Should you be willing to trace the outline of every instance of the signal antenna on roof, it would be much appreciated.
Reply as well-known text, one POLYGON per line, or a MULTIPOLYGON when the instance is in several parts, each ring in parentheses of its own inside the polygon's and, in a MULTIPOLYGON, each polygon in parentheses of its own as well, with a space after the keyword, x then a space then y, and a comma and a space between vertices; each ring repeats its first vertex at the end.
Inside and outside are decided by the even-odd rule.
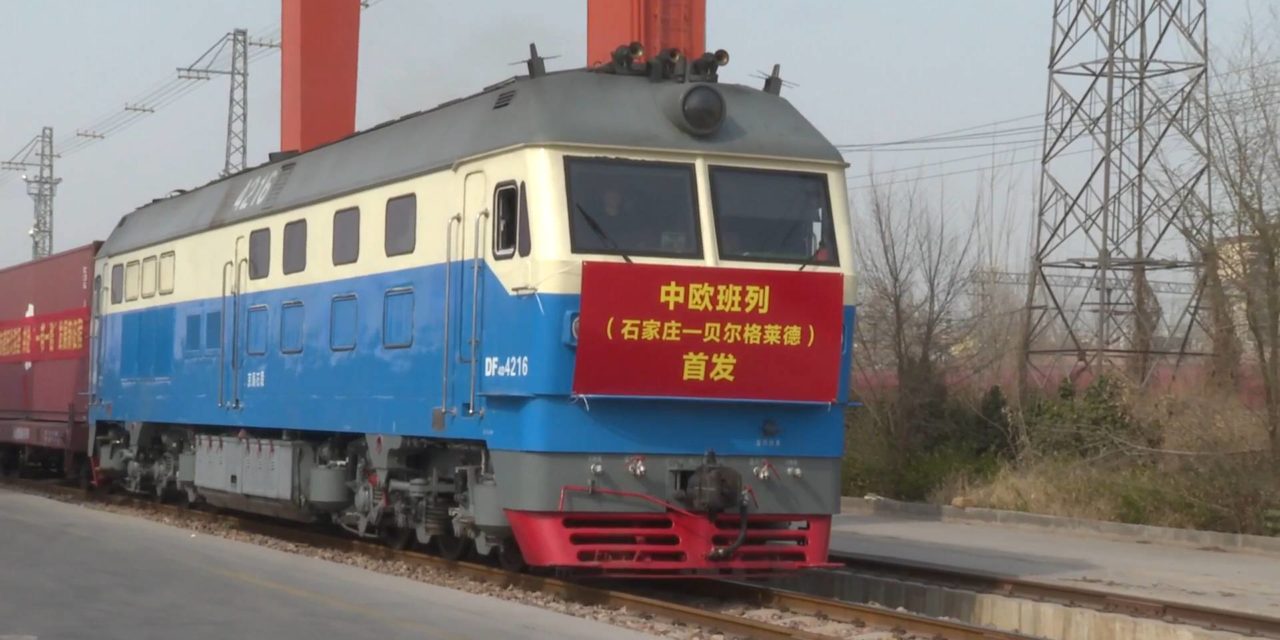
POLYGON ((545 59, 539 55, 535 43, 530 43, 529 47, 530 53, 530 57, 526 62, 528 69, 528 74, 530 78, 537 78, 546 74, 545 59))
POLYGON ((774 64, 770 75, 765 80, 763 91, 772 95, 779 96, 784 82, 780 76, 780 64, 774 64))

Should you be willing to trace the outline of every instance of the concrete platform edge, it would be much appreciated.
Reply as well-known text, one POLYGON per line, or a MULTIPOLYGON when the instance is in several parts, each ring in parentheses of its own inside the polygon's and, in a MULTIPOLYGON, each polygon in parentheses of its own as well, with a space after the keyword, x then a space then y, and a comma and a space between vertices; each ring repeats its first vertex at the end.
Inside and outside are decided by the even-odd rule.
POLYGON ((861 498, 845 496, 841 501, 841 513, 857 515, 892 515, 947 522, 982 524, 991 524, 1052 532, 1103 537, 1170 545, 1220 549, 1226 551, 1257 553, 1280 556, 1280 538, 1242 534, 1236 534, 1092 520, 976 507, 964 508, 933 504, 904 502, 880 497, 861 498))

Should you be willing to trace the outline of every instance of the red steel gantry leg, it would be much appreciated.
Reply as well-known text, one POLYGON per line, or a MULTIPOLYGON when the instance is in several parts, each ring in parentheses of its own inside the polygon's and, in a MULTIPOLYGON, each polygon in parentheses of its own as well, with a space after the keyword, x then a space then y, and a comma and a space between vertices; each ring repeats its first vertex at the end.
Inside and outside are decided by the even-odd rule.
POLYGON ((354 132, 359 38, 360 0, 282 0, 281 150, 305 151, 349 135, 354 132))
POLYGON ((650 56, 665 48, 677 48, 685 55, 691 57, 699 55, 705 51, 706 0, 588 0, 588 66, 593 66, 610 61, 612 52, 619 46, 638 40, 650 56))

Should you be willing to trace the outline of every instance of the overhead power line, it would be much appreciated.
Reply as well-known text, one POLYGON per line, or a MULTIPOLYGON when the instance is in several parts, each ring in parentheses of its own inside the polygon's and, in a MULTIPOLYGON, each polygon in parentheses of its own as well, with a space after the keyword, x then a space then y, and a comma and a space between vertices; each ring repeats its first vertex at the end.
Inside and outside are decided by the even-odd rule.
MULTIPOLYGON (((57 157, 64 158, 121 133, 180 100, 204 85, 210 77, 196 77, 201 74, 183 74, 179 73, 159 80, 144 91, 125 101, 121 106, 111 108, 82 126, 61 130, 74 132, 54 140, 53 148, 57 157)), ((274 54, 278 49, 281 36, 281 25, 275 24, 248 35, 247 42, 254 45, 247 57, 246 66, 274 54)), ((200 57, 197 62, 203 62, 212 68, 231 68, 231 47, 225 46, 210 58, 200 57)), ((385 0, 365 0, 361 2, 363 10, 379 4, 385 0)), ((0 173, 0 185, 5 184, 12 174, 0 173)), ((223 36, 206 54, 226 41, 229 36, 223 36)))

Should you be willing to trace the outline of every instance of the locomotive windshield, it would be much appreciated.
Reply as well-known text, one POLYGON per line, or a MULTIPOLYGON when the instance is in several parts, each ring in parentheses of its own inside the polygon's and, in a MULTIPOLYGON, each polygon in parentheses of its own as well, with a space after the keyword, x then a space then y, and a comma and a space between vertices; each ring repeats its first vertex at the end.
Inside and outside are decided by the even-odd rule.
POLYGON ((720 255, 722 259, 828 265, 838 265, 826 176, 819 174, 722 167, 711 167, 710 175, 713 206, 720 255))
POLYGON ((596 253, 630 256, 701 257, 701 246, 695 190, 696 179, 693 165, 673 163, 566 157, 566 169, 572 251, 576 253, 596 253))

